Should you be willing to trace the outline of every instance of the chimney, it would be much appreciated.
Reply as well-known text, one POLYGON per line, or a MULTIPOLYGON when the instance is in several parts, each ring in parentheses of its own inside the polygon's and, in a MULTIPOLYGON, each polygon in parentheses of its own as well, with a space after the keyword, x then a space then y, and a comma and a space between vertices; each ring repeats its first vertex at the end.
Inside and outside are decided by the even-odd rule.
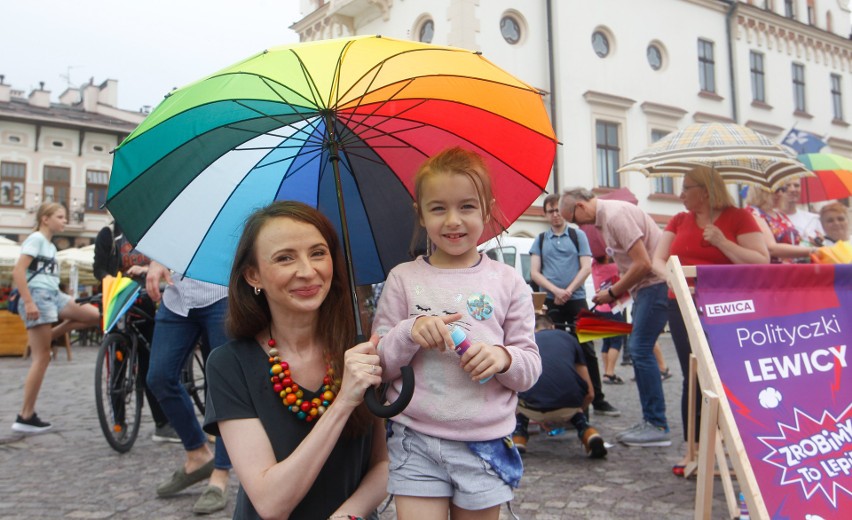
POLYGON ((117 107, 117 81, 112 79, 108 79, 102 83, 99 88, 100 90, 98 98, 98 103, 111 107, 117 107))
POLYGON ((11 86, 4 83, 5 75, 0 75, 0 102, 11 102, 11 86))
POLYGON ((44 108, 50 108, 50 91, 44 90, 44 82, 39 82, 39 89, 31 91, 29 95, 28 100, 29 105, 44 108))
POLYGON ((83 110, 86 112, 97 112, 97 106, 100 89, 93 84, 93 78, 81 87, 83 110))

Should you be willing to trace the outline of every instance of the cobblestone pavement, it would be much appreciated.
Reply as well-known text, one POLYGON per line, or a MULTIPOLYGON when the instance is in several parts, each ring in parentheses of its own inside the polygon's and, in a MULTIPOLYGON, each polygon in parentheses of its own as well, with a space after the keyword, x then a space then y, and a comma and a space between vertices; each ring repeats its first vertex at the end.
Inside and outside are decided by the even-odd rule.
MULTIPOLYGON (((147 414, 135 445, 128 454, 117 454, 106 443, 99 428, 94 403, 94 360, 97 347, 75 347, 73 361, 68 362, 63 351, 49 368, 36 411, 55 426, 50 433, 22 438, 10 430, 22 398, 22 384, 30 362, 16 357, 0 358, 0 519, 59 518, 175 519, 193 517, 190 509, 204 488, 198 484, 170 499, 157 499, 154 488, 181 464, 183 451, 181 445, 152 443, 153 424, 147 414)), ((673 477, 671 467, 680 457, 682 450, 679 410, 680 372, 670 339, 663 337, 661 341, 667 362, 675 376, 664 382, 674 445, 664 448, 630 448, 618 445, 611 448, 605 461, 587 459, 573 431, 557 437, 532 435, 524 459, 526 471, 512 508, 523 519, 627 519, 692 518, 696 481, 673 477)), ((631 383, 632 367, 619 365, 616 371, 627 381, 626 385, 605 385, 606 398, 623 412, 620 417, 591 417, 592 422, 609 442, 615 433, 641 419, 635 385, 631 383)), ((718 479, 714 488, 713 518, 726 518, 724 501, 718 479)), ((238 483, 232 475, 228 509, 209 518, 231 518, 238 483)), ((392 506, 380 516, 382 520, 395 519, 392 506)), ((504 506, 501 518, 511 518, 504 506)))

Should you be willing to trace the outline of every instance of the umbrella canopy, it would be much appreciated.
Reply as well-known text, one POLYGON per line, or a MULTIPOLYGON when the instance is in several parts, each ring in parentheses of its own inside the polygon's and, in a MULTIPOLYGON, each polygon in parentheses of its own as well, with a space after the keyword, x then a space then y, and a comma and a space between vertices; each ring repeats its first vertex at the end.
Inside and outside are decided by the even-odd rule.
POLYGON ((840 155, 824 153, 814 153, 812 154, 802 154, 797 157, 804 165, 814 173, 815 177, 803 179, 801 190, 801 203, 816 202, 844 198, 852 196, 852 159, 840 155))
POLYGON ((508 74, 475 52, 381 37, 358 37, 276 47, 171 93, 116 150, 106 205, 139 251, 189 277, 226 285, 235 248, 245 218, 253 211, 276 200, 298 200, 322 210, 338 228, 358 285, 382 281, 393 266, 409 259, 408 246, 416 219, 412 207, 413 175, 425 158, 456 144, 482 154, 492 175, 496 200, 505 217, 484 232, 481 243, 520 216, 546 185, 555 152, 556 140, 539 91, 508 74))
POLYGON ((692 124, 681 130, 670 134, 655 143, 620 168, 619 172, 638 171, 648 176, 658 177, 683 175, 697 165, 712 166, 727 182, 754 184, 774 189, 795 178, 813 175, 786 148, 761 134, 741 125, 720 123, 692 124))

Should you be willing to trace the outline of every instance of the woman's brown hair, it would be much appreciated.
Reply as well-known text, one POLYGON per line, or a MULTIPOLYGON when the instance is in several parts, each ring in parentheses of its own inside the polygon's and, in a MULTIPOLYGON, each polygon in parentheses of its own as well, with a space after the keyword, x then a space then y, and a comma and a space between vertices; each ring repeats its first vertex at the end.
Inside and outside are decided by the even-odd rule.
MULTIPOLYGON (((243 232, 237 247, 229 281, 228 315, 226 321, 227 330, 232 337, 254 341, 258 334, 269 329, 271 321, 271 315, 265 293, 255 295, 254 290, 245 279, 246 269, 258 267, 255 245, 261 230, 271 221, 284 218, 311 225, 318 230, 328 245, 333 264, 333 276, 330 290, 320 307, 317 334, 321 340, 334 372, 342 376, 345 351, 354 345, 356 332, 346 265, 339 239, 333 225, 324 215, 314 208, 296 201, 278 201, 256 211, 247 219, 243 232)), ((353 413, 347 426, 347 433, 355 434, 364 433, 373 419, 362 403, 353 413)))

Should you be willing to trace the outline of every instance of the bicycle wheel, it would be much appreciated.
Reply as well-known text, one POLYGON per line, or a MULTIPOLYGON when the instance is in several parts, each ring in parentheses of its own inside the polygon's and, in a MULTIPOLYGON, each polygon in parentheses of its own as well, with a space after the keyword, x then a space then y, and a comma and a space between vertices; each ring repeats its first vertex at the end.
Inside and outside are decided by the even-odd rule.
POLYGON ((97 356, 95 374, 95 391, 96 405, 100 426, 107 441, 112 448, 121 453, 125 453, 131 449, 137 437, 141 420, 143 401, 143 391, 142 382, 138 380, 138 359, 136 348, 129 337, 121 333, 110 333, 104 338, 97 356))
POLYGON ((196 347, 188 359, 181 373, 181 381, 201 415, 203 417, 205 413, 206 384, 205 373, 205 362, 201 347, 196 347))

